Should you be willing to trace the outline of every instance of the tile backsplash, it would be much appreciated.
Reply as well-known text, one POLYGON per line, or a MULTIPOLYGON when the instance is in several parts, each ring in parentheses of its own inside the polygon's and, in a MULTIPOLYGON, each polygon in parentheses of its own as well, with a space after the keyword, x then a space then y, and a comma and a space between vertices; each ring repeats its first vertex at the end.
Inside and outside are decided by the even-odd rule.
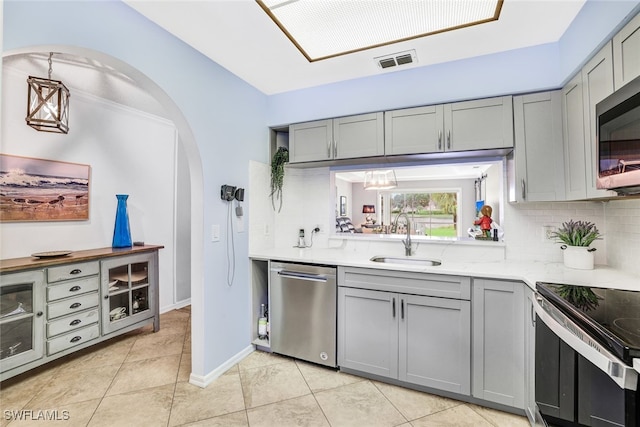
POLYGON ((640 199, 629 199, 627 200, 619 200, 607 202, 605 207, 606 217, 606 235, 608 262, 610 266, 628 271, 640 275, 640 199))

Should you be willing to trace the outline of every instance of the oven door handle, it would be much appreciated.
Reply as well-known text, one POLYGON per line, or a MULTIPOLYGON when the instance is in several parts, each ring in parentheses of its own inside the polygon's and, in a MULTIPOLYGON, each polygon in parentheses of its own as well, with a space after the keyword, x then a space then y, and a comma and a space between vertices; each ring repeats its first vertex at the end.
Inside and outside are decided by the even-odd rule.
POLYGON ((577 326, 574 322, 553 306, 545 299, 539 295, 536 295, 534 306, 536 313, 545 324, 550 329, 562 340, 582 356, 605 373, 622 388, 636 391, 638 374, 635 370, 627 365, 612 354, 594 340, 590 339, 587 333, 577 326))

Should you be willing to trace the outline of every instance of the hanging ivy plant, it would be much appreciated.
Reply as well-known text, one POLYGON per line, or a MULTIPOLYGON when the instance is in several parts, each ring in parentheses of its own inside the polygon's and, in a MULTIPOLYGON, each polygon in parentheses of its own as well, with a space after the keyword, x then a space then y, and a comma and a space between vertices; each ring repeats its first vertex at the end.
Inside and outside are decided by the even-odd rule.
POLYGON ((279 203, 277 211, 280 212, 282 205, 282 190, 284 179, 284 166, 289 160, 289 153, 287 148, 283 147, 279 147, 273 156, 271 164, 271 195, 273 209, 276 210, 276 201, 279 201, 279 203))

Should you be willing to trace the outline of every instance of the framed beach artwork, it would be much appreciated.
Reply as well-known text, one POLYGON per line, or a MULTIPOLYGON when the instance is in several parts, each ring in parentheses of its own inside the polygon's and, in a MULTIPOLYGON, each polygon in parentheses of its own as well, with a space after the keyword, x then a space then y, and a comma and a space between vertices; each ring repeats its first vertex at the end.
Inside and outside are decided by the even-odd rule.
POLYGON ((89 188, 90 166, 81 164, 0 154, 0 222, 50 221, 73 221, 89 219, 89 188))

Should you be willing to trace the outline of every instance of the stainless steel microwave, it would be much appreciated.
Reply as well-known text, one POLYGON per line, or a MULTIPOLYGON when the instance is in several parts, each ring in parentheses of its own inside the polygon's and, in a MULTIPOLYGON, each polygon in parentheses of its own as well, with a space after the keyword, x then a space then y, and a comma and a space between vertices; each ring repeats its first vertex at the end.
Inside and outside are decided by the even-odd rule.
POLYGON ((596 105, 597 130, 598 172, 596 184, 597 188, 602 189, 614 190, 620 194, 640 194, 640 76, 639 76, 619 89, 596 105))

